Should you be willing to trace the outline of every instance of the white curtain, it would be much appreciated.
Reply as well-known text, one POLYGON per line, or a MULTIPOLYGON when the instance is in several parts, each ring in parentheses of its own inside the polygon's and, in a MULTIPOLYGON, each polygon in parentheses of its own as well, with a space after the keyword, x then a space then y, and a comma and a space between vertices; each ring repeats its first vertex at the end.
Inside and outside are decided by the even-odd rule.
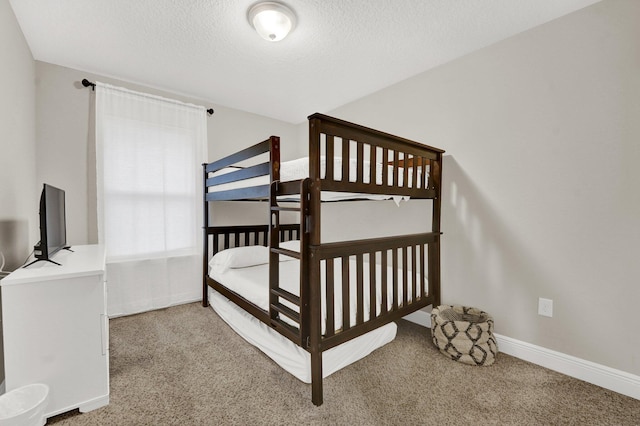
POLYGON ((206 160, 206 108, 137 92, 97 82, 96 87, 96 142, 98 229, 99 243, 106 245, 107 265, 108 312, 112 316, 131 314, 197 300, 201 297, 202 180, 201 165, 206 160))

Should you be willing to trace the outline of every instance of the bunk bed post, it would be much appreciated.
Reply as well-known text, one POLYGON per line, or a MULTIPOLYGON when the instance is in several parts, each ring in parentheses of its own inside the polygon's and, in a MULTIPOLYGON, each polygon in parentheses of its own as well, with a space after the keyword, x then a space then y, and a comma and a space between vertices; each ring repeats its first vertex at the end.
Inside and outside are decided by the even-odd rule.
POLYGON ((442 153, 438 153, 436 160, 431 162, 432 166, 433 185, 437 195, 433 198, 432 217, 432 231, 435 235, 435 242, 428 244, 428 256, 429 290, 429 294, 433 296, 432 309, 440 305, 441 291, 440 255, 441 229, 441 203, 442 153))
POLYGON ((203 162, 203 189, 204 193, 203 198, 203 277, 203 287, 202 306, 207 307, 209 303, 208 300, 208 286, 207 282, 208 268, 208 238, 209 216, 208 203, 206 197, 207 189, 207 185, 206 183, 208 174, 207 171, 207 164, 203 162))
POLYGON ((310 224, 310 245, 321 245, 320 228, 320 215, 321 211, 320 200, 321 185, 320 176, 320 144, 321 122, 320 118, 313 118, 309 120, 309 178, 311 179, 310 202, 309 208, 312 218, 316 219, 314 223, 310 224))
POLYGON ((317 118, 309 119, 309 174, 307 195, 308 199, 305 203, 306 211, 304 220, 305 230, 308 253, 307 261, 309 262, 310 310, 310 329, 309 350, 311 357, 312 401, 317 407, 323 403, 323 392, 322 385, 323 375, 322 370, 321 325, 322 321, 321 304, 320 259, 317 249, 321 243, 321 214, 320 196, 321 192, 320 175, 320 143, 321 121, 317 118))
POLYGON ((270 182, 279 181, 280 179, 280 138, 277 136, 271 136, 269 139, 269 151, 271 168, 270 173, 270 182))

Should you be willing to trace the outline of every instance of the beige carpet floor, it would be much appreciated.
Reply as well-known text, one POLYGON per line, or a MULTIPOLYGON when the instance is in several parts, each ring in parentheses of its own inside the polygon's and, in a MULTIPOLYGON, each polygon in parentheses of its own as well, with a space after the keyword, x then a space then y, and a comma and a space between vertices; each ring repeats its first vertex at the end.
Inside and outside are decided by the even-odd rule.
POLYGON ((469 366, 447 359, 431 344, 429 329, 400 320, 397 338, 391 343, 324 380, 324 404, 318 408, 312 404, 310 385, 300 382, 234 333, 211 309, 193 303, 137 315, 112 319, 110 323, 110 405, 87 413, 70 412, 49 419, 49 425, 415 425, 640 425, 640 401, 563 375, 500 353, 494 365, 487 367, 469 366))

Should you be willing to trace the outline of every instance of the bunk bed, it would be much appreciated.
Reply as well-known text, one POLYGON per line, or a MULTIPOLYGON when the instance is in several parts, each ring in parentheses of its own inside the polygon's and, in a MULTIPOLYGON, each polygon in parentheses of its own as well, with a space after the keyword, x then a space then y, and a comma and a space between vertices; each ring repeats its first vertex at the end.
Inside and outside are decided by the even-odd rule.
POLYGON ((211 305, 232 328, 301 380, 311 383, 313 404, 323 403, 322 378, 350 362, 348 356, 361 357, 395 338, 395 320, 427 306, 440 304, 440 233, 442 150, 339 119, 316 113, 309 117, 309 158, 280 163, 280 139, 275 136, 255 145, 203 166, 204 206, 203 306, 211 305), (431 199, 430 231, 417 233, 328 243, 321 241, 321 202, 360 199, 431 199), (215 201, 260 200, 268 203, 268 223, 252 226, 209 226, 215 215, 215 201), (280 358, 275 354, 284 343, 296 348, 308 365, 307 373, 296 374, 289 355, 280 358), (297 223, 281 224, 281 216, 292 215, 297 223), (252 336, 247 327, 261 328, 262 337, 252 336), (282 339, 276 342, 265 340, 267 335, 282 339))

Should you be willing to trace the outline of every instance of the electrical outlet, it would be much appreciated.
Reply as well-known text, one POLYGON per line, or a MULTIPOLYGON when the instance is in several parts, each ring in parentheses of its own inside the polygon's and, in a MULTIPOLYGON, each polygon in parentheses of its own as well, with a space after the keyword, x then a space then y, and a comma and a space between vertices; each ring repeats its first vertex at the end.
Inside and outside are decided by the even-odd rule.
POLYGON ((553 317, 553 300, 543 298, 539 298, 538 310, 538 314, 542 316, 553 317))

